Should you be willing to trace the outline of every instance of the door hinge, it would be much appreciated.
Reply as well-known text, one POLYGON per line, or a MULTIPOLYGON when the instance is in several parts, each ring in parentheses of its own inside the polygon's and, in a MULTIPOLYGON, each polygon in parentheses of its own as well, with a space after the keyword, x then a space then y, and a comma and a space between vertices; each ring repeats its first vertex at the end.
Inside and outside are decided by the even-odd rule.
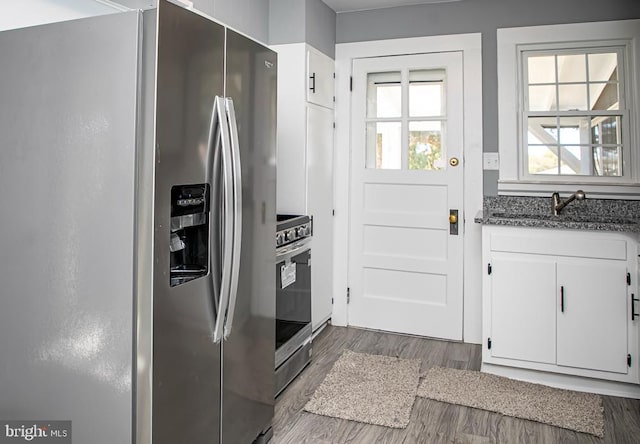
POLYGON ((336 126, 335 122, 333 122, 333 123, 333 127, 335 130, 336 126))
POLYGON ((334 302, 334 298, 331 298, 331 303, 333 306, 334 302))
POLYGON ((632 359, 631 354, 628 354, 627 357, 627 363, 628 367, 631 367, 632 359))
POLYGON ((631 276, 629 272, 628 272, 626 276, 626 281, 628 286, 632 285, 631 284, 631 276))
POLYGON ((348 286, 347 291, 347 304, 351 303, 350 302, 350 289, 348 286))
POLYGON ((491 338, 488 338, 487 343, 488 350, 489 349, 493 348, 492 347, 492 342, 491 338))
POLYGON ((353 78, 351 75, 350 80, 350 91, 353 91, 353 78))
POLYGON ((335 216, 335 209, 333 209, 332 212, 332 216, 335 216))
POLYGON ((488 275, 491 275, 492 273, 492 267, 491 263, 488 263, 487 270, 488 275))

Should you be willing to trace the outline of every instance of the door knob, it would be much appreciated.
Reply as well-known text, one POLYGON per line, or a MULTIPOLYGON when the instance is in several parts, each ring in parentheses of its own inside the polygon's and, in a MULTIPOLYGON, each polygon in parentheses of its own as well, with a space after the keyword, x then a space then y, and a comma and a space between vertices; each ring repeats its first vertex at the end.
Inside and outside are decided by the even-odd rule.
POLYGON ((456 224, 458 220, 458 218, 456 214, 450 214, 449 217, 449 223, 452 224, 456 224))

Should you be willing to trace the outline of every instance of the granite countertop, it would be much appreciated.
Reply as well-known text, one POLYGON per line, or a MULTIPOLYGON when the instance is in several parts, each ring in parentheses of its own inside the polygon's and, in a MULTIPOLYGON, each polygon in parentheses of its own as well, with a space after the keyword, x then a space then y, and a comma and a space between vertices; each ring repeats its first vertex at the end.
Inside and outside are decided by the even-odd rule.
POLYGON ((561 214, 557 216, 551 215, 551 198, 511 196, 486 196, 484 200, 483 210, 476 217, 474 222, 489 225, 520 226, 520 227, 607 231, 640 233, 640 201, 597 199, 586 199, 582 201, 574 201, 562 210, 561 214))

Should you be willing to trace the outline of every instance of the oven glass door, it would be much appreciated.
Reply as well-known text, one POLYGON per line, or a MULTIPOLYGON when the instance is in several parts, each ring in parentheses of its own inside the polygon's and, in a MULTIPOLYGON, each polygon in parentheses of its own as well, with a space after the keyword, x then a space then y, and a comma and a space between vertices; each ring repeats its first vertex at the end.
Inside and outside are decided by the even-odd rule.
POLYGON ((280 347, 297 334, 301 329, 310 324, 311 320, 311 274, 310 261, 311 253, 309 248, 295 255, 288 261, 282 260, 276 264, 277 291, 276 296, 276 348, 280 347))

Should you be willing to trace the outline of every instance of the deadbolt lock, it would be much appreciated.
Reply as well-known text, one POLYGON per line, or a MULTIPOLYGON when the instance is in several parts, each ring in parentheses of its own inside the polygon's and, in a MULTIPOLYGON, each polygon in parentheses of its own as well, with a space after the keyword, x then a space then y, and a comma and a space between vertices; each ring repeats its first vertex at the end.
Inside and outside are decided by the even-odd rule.
POLYGON ((459 163, 459 159, 455 157, 452 157, 449 161, 449 162, 451 166, 456 167, 459 163))

